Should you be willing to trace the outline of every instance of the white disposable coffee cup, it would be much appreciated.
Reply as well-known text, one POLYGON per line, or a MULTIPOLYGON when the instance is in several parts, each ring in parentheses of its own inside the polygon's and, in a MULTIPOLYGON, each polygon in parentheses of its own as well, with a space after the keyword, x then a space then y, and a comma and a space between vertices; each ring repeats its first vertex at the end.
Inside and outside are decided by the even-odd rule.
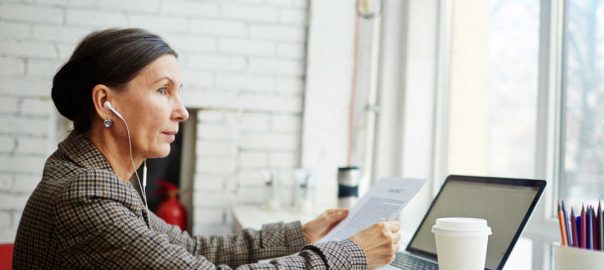
POLYGON ((435 235, 438 262, 439 264, 439 270, 481 270, 485 269, 485 264, 488 240, 488 236, 492 234, 491 229, 487 224, 487 221, 483 219, 456 217, 450 217, 448 218, 440 218, 436 220, 436 224, 432 227, 432 231, 435 235))

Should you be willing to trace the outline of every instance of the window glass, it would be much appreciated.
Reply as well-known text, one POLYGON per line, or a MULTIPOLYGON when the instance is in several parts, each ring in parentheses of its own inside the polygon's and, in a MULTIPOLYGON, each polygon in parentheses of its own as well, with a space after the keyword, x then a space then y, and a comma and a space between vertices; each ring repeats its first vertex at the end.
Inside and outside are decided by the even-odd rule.
POLYGON ((490 118, 488 122, 488 166, 487 170, 491 175, 530 178, 534 176, 535 129, 538 82, 539 21, 540 1, 536 0, 529 1, 523 0, 492 0, 491 5, 491 26, 489 37, 491 78, 490 101, 490 118))
POLYGON ((564 33, 564 43, 562 71, 563 120, 559 191, 560 199, 566 200, 566 205, 578 207, 584 202, 597 204, 598 200, 604 198, 604 72, 603 68, 604 58, 604 5, 602 0, 567 0, 565 8, 564 33))

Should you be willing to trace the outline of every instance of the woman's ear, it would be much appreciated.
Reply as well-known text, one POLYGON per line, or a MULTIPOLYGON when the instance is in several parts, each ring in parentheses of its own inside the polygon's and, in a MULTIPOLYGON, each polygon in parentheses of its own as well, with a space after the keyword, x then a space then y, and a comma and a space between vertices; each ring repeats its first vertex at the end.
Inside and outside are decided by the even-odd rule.
POLYGON ((93 105, 95 109, 96 114, 101 120, 104 119, 108 118, 110 116, 110 112, 106 109, 103 107, 103 103, 108 100, 109 100, 109 96, 112 94, 112 90, 108 87, 102 84, 97 84, 99 85, 95 85, 92 91, 92 99, 93 105))

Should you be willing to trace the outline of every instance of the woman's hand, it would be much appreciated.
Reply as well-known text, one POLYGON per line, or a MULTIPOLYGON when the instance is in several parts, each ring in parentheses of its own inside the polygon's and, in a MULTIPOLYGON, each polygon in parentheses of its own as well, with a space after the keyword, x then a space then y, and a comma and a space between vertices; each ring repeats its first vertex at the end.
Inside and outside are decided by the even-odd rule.
POLYGON ((369 269, 374 269, 390 263, 394 260, 395 253, 399 250, 399 242, 401 238, 400 231, 400 227, 398 221, 384 221, 367 228, 351 237, 350 239, 362 248, 366 256, 369 269))
POLYGON ((348 215, 348 210, 344 208, 337 209, 331 209, 324 212, 316 218, 309 222, 303 225, 303 232, 305 239, 307 243, 314 244, 328 233, 332 229, 342 220, 348 215))

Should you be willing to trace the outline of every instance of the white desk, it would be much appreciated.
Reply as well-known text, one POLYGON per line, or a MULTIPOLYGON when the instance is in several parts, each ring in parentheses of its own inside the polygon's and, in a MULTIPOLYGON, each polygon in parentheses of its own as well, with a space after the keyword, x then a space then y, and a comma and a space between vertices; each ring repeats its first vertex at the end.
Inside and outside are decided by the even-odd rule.
POLYGON ((275 210, 270 210, 261 206, 255 206, 239 205, 232 208, 233 219, 236 231, 239 231, 243 228, 247 228, 260 229, 262 225, 267 223, 299 221, 303 224, 317 217, 320 212, 316 214, 303 214, 291 209, 275 210))

